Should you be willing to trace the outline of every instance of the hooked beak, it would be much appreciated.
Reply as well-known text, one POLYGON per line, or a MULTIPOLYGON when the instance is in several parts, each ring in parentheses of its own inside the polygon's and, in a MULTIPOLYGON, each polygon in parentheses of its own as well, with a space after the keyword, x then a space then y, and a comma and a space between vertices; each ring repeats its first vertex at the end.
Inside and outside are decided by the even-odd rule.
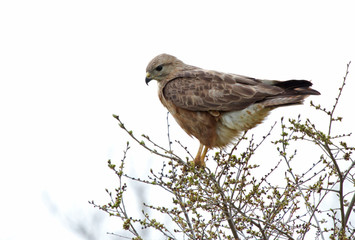
POLYGON ((151 78, 150 77, 150 73, 148 72, 147 71, 145 81, 147 85, 148 85, 148 83, 153 79, 151 78))

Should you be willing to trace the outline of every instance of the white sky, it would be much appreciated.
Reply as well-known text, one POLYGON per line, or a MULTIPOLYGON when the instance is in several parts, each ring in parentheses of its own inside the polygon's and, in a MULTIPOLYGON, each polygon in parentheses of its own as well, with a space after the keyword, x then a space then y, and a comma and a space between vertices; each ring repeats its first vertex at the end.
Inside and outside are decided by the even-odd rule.
MULTIPOLYGON (((76 235, 67 230, 60 220, 49 211, 45 200, 49 198, 64 214, 87 215, 97 212, 86 202, 90 199, 102 204, 109 200, 103 189, 115 186, 115 178, 106 165, 108 159, 118 162, 128 138, 118 127, 111 114, 118 114, 128 127, 139 134, 144 133, 166 145, 166 111, 158 100, 155 83, 147 87, 144 82, 146 65, 156 55, 164 52, 175 55, 186 63, 206 68, 268 79, 310 79, 322 95, 311 99, 330 108, 339 87, 348 62, 352 60, 348 82, 339 112, 344 118, 344 123, 348 131, 353 131, 353 96, 351 92, 355 90, 355 5, 353 1, 217 1, 146 1, 80 1, 76 0, 48 1, 13 1, 0 1, 0 229, 0 239, 81 239, 76 235)), ((129 156, 127 166, 133 174, 140 175, 138 170, 160 165, 149 153, 141 152, 135 144, 129 156)), ((269 128, 270 124, 282 116, 289 117, 306 114, 310 108, 308 102, 302 107, 284 108, 273 113, 260 129, 269 128)), ((181 139, 194 155, 197 148, 197 141, 192 140, 171 120, 172 139, 181 139)), ((120 225, 115 225, 103 231, 117 231, 120 225)), ((325 122, 319 119, 319 125, 325 122)))

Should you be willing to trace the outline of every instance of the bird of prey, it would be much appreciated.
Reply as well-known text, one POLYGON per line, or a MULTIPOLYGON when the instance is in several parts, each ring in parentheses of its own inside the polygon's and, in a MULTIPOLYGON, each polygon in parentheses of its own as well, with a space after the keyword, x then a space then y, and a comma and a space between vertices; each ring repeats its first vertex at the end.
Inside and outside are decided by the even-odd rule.
POLYGON ((146 76, 145 80, 147 84, 153 79, 158 82, 158 95, 161 102, 168 110, 180 126, 188 135, 193 136, 199 140, 200 146, 194 161, 195 166, 205 166, 204 159, 208 150, 217 147, 221 148, 231 144, 236 137, 242 132, 250 129, 261 123, 271 110, 281 106, 301 104, 308 95, 319 95, 319 92, 311 88, 312 82, 305 80, 290 80, 286 81, 268 80, 262 80, 235 74, 227 73, 204 69, 186 64, 172 55, 160 54, 151 60, 146 69, 146 76))

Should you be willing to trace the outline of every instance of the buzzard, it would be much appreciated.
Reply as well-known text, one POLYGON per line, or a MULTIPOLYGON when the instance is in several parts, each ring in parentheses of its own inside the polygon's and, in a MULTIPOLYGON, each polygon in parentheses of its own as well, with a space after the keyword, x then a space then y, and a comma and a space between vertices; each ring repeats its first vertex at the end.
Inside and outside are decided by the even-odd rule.
POLYGON ((319 92, 311 88, 312 82, 305 80, 290 80, 286 81, 268 80, 262 80, 235 74, 227 73, 204 69, 186 64, 172 55, 160 54, 151 60, 146 69, 146 84, 155 79, 158 83, 158 95, 161 102, 169 111, 183 130, 189 135, 199 139, 200 145, 194 161, 195 166, 205 166, 204 159, 208 150, 217 147, 224 147, 231 143, 242 132, 252 128, 261 123, 272 109, 282 106, 301 104, 308 95, 319 95, 319 92))

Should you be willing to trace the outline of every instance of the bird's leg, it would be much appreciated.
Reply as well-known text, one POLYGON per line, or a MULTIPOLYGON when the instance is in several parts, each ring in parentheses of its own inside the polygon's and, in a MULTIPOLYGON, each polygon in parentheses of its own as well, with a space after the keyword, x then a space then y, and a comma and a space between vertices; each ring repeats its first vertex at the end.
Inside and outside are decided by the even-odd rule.
POLYGON ((203 150, 203 146, 204 145, 200 144, 198 151, 194 160, 194 164, 196 165, 200 165, 201 158, 202 148, 203 150))
POLYGON ((204 149, 201 156, 202 165, 205 166, 205 161, 204 160, 208 150, 210 149, 206 146, 204 146, 204 149))
POLYGON ((204 159, 208 150, 208 147, 204 146, 205 145, 200 144, 197 154, 194 160, 195 167, 196 166, 205 167, 205 164, 204 159), (202 156, 201 154, 202 152, 202 156))

